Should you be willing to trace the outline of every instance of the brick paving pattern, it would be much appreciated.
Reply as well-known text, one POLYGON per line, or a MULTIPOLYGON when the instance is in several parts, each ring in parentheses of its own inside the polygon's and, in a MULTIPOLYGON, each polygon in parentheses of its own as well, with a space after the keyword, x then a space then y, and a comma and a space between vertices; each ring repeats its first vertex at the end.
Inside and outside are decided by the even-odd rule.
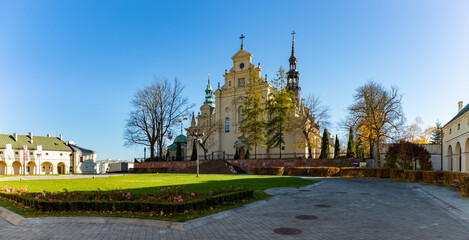
POLYGON ((118 224, 98 224, 76 223, 19 225, 15 226, 0 218, 0 239, 109 239, 247 239, 469 239, 469 229, 467 223, 454 218, 428 198, 411 189, 411 184, 391 180, 369 179, 324 179, 322 183, 316 186, 308 187, 311 191, 299 191, 305 189, 288 188, 271 189, 267 192, 277 195, 261 206, 237 213, 185 231, 153 227, 118 224), (294 228, 302 231, 297 235, 281 235, 273 231, 280 228, 294 228), (314 215, 318 219, 310 220, 297 219, 298 215, 314 215), (325 209, 315 205, 331 205, 325 209))

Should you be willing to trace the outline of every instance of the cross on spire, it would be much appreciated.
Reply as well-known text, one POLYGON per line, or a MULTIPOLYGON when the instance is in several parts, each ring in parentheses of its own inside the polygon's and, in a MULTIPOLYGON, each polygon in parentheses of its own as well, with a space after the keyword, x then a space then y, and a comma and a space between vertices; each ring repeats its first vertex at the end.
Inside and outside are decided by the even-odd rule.
POLYGON ((241 49, 243 49, 243 41, 245 37, 242 33, 240 37, 241 41, 241 49))
POLYGON ((291 34, 292 34, 292 57, 294 54, 294 40, 295 42, 294 36, 296 33, 294 30, 291 34))

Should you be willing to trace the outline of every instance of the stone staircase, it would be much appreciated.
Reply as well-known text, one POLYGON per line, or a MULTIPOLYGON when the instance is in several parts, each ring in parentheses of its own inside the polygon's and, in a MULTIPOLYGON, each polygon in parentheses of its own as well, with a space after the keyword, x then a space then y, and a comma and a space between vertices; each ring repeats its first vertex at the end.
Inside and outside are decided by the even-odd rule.
MULTIPOLYGON (((232 165, 223 160, 211 160, 199 165, 200 168, 199 171, 200 174, 239 174, 246 173, 246 172, 238 167, 232 165)), ((196 166, 192 166, 187 168, 180 171, 178 172, 181 173, 191 173, 196 174, 197 168, 196 166)))

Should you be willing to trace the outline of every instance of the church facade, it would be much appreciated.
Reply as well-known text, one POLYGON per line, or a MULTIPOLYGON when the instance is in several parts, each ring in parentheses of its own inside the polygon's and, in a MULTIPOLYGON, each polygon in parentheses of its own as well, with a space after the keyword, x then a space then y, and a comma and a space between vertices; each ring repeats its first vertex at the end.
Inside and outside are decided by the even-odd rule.
MULTIPOLYGON (((202 144, 196 144, 199 158, 216 159, 233 159, 236 152, 243 158, 247 148, 240 139, 241 133, 239 128, 240 123, 243 119, 243 98, 248 90, 250 72, 254 70, 261 80, 261 91, 264 99, 268 99, 273 87, 267 79, 267 75, 262 76, 262 69, 259 62, 256 67, 252 60, 253 55, 245 50, 242 42, 240 50, 231 57, 233 63, 230 70, 225 69, 224 80, 223 84, 213 91, 209 80, 205 91, 206 95, 204 103, 200 108, 200 113, 196 116, 193 114, 190 128, 186 128, 188 137, 187 146, 187 153, 189 157, 192 152, 193 141, 195 140, 194 133, 204 133, 204 136, 197 137, 202 144)), ((298 129, 291 128, 285 134, 284 139, 285 143, 281 148, 275 148, 268 151, 262 147, 257 148, 257 158, 279 158, 281 153, 281 158, 303 158, 308 156, 308 151, 303 133, 298 129)), ((293 117, 294 118, 301 114, 303 106, 300 96, 299 73, 296 68, 296 64, 297 60, 294 54, 294 38, 292 41, 292 52, 289 60, 290 68, 286 75, 287 81, 287 90, 294 92, 294 99, 297 105, 297 110, 293 117)), ((315 158, 319 157, 321 136, 318 128, 313 137, 316 147, 312 149, 312 157, 315 158)), ((254 149, 250 149, 251 158, 254 158, 254 149)))

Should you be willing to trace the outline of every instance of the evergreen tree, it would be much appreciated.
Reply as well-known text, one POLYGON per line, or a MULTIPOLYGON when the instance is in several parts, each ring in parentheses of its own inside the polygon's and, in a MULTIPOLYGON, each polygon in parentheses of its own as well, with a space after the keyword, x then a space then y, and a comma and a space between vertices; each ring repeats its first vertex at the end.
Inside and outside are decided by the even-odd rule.
POLYGON ((334 154, 334 158, 338 158, 340 155, 340 145, 339 140, 337 134, 335 140, 334 154))
POLYGON ((247 86, 248 90, 243 98, 243 118, 240 124, 239 130, 240 128, 242 142, 247 145, 247 149, 254 147, 255 154, 255 158, 257 158, 257 146, 265 146, 264 143, 266 140, 265 135, 264 128, 266 121, 264 114, 264 109, 262 100, 264 99, 262 93, 261 80, 258 72, 253 68, 250 73, 249 81, 247 86))
POLYGON ((179 142, 177 142, 176 157, 176 161, 182 161, 182 150, 181 143, 179 142))
POLYGON ((287 123, 290 119, 291 114, 295 111, 296 106, 294 99, 294 93, 283 88, 282 87, 285 80, 285 72, 281 66, 277 74, 277 78, 274 82, 278 84, 274 87, 269 95, 266 106, 267 112, 269 113, 270 117, 266 125, 266 130, 268 138, 266 143, 268 152, 271 149, 279 147, 280 151, 280 159, 281 157, 281 147, 284 143, 284 134, 287 129, 287 123))
POLYGON ((251 159, 251 155, 249 149, 250 148, 248 148, 245 154, 245 159, 251 159))
POLYGON ((360 138, 356 146, 356 157, 361 158, 359 159, 364 159, 365 157, 365 152, 362 145, 362 141, 360 138))
POLYGON ((348 140, 347 149, 346 158, 353 158, 355 157, 354 140, 354 135, 352 127, 350 127, 349 132, 349 136, 348 140))
POLYGON ((237 148, 234 156, 234 160, 236 160, 240 159, 239 152, 239 151, 237 148))
POLYGON ((432 135, 431 143, 434 144, 441 144, 441 139, 442 127, 440 123, 438 121, 436 124, 436 127, 432 135))
POLYGON ((191 156, 191 160, 197 160, 197 152, 196 143, 194 139, 193 141, 192 152, 191 156))
POLYGON ((329 138, 328 133, 326 128, 323 133, 322 139, 321 148, 320 158, 330 158, 329 140, 329 138))

